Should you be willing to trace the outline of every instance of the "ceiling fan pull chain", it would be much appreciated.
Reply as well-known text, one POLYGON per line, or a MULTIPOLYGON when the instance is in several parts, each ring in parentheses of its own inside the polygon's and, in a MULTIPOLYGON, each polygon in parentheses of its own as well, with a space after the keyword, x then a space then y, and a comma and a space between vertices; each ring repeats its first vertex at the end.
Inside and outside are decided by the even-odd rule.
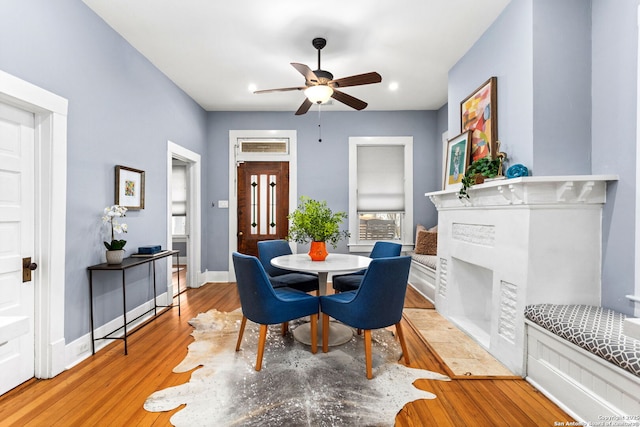
POLYGON ((322 143, 322 138, 321 121, 321 111, 322 107, 320 106, 323 104, 318 104, 318 125, 319 137, 318 142, 322 143))

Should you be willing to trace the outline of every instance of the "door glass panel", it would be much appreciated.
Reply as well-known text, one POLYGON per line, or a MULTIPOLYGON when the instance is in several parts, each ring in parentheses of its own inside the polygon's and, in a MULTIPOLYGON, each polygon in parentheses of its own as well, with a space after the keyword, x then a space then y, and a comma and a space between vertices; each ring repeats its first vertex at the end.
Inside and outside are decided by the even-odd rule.
POLYGON ((251 175, 251 224, 250 222, 251 229, 250 233, 253 235, 276 235, 277 231, 277 225, 276 220, 278 211, 276 194, 277 192, 277 175, 261 174, 259 175, 251 175))
POLYGON ((266 218, 268 212, 266 208, 267 204, 268 192, 266 191, 267 177, 266 175, 260 175, 259 184, 259 204, 258 208, 259 216, 259 234, 266 234, 267 226, 267 216, 266 218))
POLYGON ((269 222, 269 230, 268 234, 272 235, 276 235, 276 220, 277 216, 276 215, 277 211, 276 184, 276 175, 269 175, 270 198, 269 213, 270 217, 269 222))

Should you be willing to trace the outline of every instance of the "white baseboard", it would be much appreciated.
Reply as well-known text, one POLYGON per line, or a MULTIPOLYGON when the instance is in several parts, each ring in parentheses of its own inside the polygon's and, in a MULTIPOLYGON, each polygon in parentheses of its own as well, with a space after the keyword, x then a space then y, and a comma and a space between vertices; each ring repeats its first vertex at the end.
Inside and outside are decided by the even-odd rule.
MULTIPOLYGON (((91 348, 91 333, 88 333, 69 343, 65 347, 65 369, 70 369, 92 355, 91 348)), ((99 327, 94 330, 95 337, 101 337, 111 331, 115 330, 123 325, 124 320, 124 316, 119 316, 106 324, 99 327)), ((134 318, 154 308, 151 300, 133 309, 127 313, 127 318, 130 319, 134 318)), ((129 324, 127 328, 131 330, 153 317, 153 311, 129 324)), ((95 343, 95 349, 96 353, 103 348, 113 342, 113 340, 97 340, 95 343)), ((156 300, 161 305, 166 305, 167 293, 159 294, 156 300)), ((157 308, 158 314, 170 308, 157 308)), ((112 335, 119 337, 123 336, 122 330, 117 333, 112 335)))
POLYGON ((412 260, 408 282, 415 289, 428 300, 435 305, 435 271, 415 261, 412 260))
POLYGON ((230 281, 230 273, 227 271, 209 271, 207 270, 201 274, 202 281, 201 279, 202 284, 210 282, 219 283, 225 283, 230 281))

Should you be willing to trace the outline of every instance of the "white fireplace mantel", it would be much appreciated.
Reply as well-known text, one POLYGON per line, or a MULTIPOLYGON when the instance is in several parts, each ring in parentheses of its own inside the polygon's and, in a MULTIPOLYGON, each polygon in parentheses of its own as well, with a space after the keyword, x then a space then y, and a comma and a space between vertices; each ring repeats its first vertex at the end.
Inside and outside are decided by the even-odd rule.
POLYGON ((616 175, 577 175, 573 176, 542 176, 492 180, 481 184, 472 186, 468 191, 470 199, 458 199, 458 189, 438 191, 425 194, 439 210, 452 208, 456 209, 462 206, 480 207, 491 206, 503 206, 590 203, 600 204, 605 202, 606 182, 619 180, 616 175))
POLYGON ((618 180, 616 175, 588 175, 584 176, 547 176, 494 180, 469 188, 469 199, 459 199, 457 189, 425 193, 438 209, 438 259, 436 275, 436 309, 477 341, 517 375, 524 375, 524 307, 536 303, 581 304, 599 305, 601 284, 602 208, 606 200, 606 182, 618 180))

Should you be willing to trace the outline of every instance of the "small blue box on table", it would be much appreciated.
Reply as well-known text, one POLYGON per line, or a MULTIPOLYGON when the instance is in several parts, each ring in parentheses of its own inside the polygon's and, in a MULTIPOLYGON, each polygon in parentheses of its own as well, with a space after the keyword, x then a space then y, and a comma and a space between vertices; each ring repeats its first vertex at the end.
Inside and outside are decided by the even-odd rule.
POLYGON ((152 245, 150 246, 143 246, 138 248, 138 253, 141 254, 153 254, 157 253, 161 251, 161 245, 152 245))

